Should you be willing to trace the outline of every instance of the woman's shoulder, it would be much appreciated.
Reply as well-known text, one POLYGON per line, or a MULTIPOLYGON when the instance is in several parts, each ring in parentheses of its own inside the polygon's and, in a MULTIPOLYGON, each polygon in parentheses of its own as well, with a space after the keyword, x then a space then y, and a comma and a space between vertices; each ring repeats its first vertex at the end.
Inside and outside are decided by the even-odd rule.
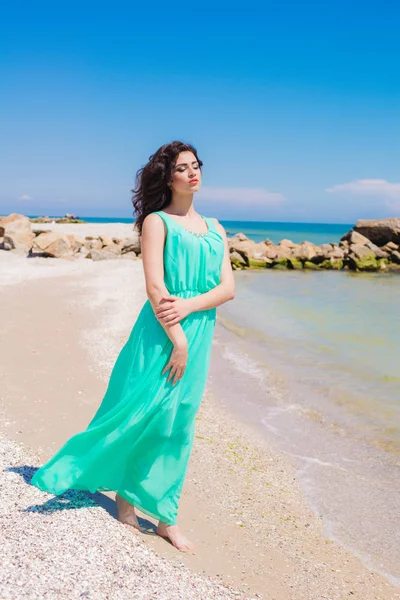
POLYGON ((143 221, 142 227, 146 230, 160 231, 165 228, 165 220, 160 212, 161 211, 155 211, 146 215, 143 221))

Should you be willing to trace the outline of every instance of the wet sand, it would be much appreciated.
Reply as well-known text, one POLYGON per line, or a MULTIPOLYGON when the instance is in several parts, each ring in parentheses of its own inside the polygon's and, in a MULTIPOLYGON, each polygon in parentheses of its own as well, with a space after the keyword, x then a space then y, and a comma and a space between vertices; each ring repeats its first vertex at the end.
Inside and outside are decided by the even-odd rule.
MULTIPOLYGON (((286 456, 267 444, 258 431, 242 423, 223 406, 215 394, 212 373, 198 417, 195 442, 181 501, 179 524, 197 546, 196 554, 183 555, 159 537, 142 536, 145 544, 173 564, 184 564, 194 571, 232 585, 242 591, 244 596, 279 600, 326 599, 335 600, 350 596, 366 600, 400 598, 400 592, 383 577, 366 568, 353 554, 331 541, 324 535, 321 519, 315 516, 302 494, 293 466, 286 456)), ((57 259, 21 259, 0 251, 0 269, 7 267, 7 284, 1 287, 2 330, 0 335, 1 373, 2 434, 9 438, 30 447, 44 462, 72 435, 86 426, 102 398, 112 366, 128 335, 145 298, 141 261, 74 262, 57 259)), ((74 521, 74 511, 69 511, 72 528, 74 521)), ((217 352, 213 350, 213 359, 218 360, 217 352)))

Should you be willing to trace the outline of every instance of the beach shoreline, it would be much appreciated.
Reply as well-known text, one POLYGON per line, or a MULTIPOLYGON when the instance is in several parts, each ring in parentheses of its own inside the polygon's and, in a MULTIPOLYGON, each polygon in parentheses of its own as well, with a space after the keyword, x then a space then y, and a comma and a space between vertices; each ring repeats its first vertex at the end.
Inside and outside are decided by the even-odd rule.
MULTIPOLYGON (((198 546, 196 555, 182 555, 160 539, 152 537, 144 539, 146 546, 175 565, 182 563, 193 571, 234 586, 242 596, 282 599, 319 598, 338 599, 350 594, 365 600, 380 598, 391 600, 400 597, 399 591, 383 577, 368 569, 350 552, 325 538, 320 521, 307 505, 290 462, 251 428, 238 420, 220 404, 210 381, 197 420, 195 442, 182 497, 179 516, 182 527, 198 546)), ((45 461, 68 438, 86 425, 100 401, 113 364, 145 299, 144 280, 141 261, 101 262, 33 258, 28 260, 2 252, 0 265, 8 275, 1 291, 3 313, 7 318, 1 341, 5 362, 2 378, 2 390, 8 390, 2 401, 5 417, 1 433, 10 440, 20 442, 45 461)))

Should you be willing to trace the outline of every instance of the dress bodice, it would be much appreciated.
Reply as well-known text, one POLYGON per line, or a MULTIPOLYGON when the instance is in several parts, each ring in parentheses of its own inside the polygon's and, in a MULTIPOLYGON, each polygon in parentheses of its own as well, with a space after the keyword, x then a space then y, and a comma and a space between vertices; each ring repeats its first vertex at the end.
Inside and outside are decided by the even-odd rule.
POLYGON ((198 235, 181 225, 169 215, 163 211, 155 212, 162 218, 166 226, 166 237, 164 249, 164 282, 170 294, 189 296, 207 292, 220 283, 221 268, 224 252, 224 242, 221 234, 217 231, 214 220, 210 217, 203 217, 208 227, 207 233, 198 235))

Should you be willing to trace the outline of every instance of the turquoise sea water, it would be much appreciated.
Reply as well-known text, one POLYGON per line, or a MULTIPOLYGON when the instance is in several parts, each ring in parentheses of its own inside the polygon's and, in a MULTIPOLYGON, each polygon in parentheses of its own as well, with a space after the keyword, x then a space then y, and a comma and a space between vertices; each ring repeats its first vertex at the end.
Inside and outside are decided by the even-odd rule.
POLYGON ((313 406, 323 413, 335 407, 342 423, 351 422, 353 427, 389 450, 400 452, 400 328, 398 318, 398 301, 400 297, 400 277, 395 274, 337 272, 281 271, 268 270, 260 272, 246 271, 235 273, 237 291, 235 300, 220 307, 220 314, 232 324, 241 327, 242 335, 248 339, 249 346, 255 345, 259 354, 264 352, 271 360, 275 360, 293 381, 301 382, 311 395, 318 397, 313 406))
POLYGON ((299 481, 314 512, 321 517, 327 535, 350 549, 368 565, 389 577, 391 581, 400 587, 400 530, 393 531, 393 524, 399 520, 400 474, 400 329, 398 314, 400 294, 400 274, 360 273, 328 271, 278 271, 269 269, 260 271, 235 271, 236 295, 234 300, 219 307, 220 326, 217 332, 216 353, 229 365, 225 368, 212 363, 211 380, 226 404, 275 443, 295 461, 299 481))

